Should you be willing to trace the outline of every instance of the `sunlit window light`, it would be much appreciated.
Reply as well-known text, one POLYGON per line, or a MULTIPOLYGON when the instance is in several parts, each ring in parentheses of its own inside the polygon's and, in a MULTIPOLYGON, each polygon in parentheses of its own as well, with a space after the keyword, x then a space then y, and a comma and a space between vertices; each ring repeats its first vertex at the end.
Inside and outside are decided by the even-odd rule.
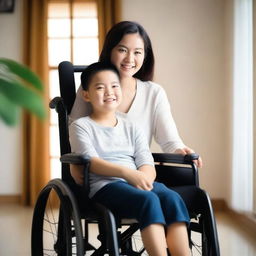
MULTIPOLYGON (((57 68, 60 62, 65 61, 70 61, 76 65, 86 65, 98 60, 99 43, 98 42, 98 29, 97 8, 96 1, 81 2, 72 1, 49 1, 48 8, 48 37, 49 81, 49 87, 50 99, 60 95, 59 90, 59 81, 57 68)), ((56 110, 50 110, 50 158, 51 178, 57 178, 61 176, 61 167, 59 159, 60 153, 60 147, 58 129, 58 120, 56 110)), ((76 85, 79 85, 79 76, 75 76, 76 85)))

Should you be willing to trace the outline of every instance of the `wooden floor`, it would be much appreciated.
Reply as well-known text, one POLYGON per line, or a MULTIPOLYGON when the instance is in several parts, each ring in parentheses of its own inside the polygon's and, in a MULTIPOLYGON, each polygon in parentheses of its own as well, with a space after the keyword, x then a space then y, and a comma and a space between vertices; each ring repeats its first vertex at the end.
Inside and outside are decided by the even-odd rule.
MULTIPOLYGON (((0 205, 0 256, 26 256, 30 255, 30 234, 32 214, 32 209, 13 204, 0 205)), ((242 226, 237 223, 226 213, 222 212, 218 212, 216 215, 219 237, 221 252, 221 256, 256 256, 256 234, 249 234, 244 230, 242 226)))

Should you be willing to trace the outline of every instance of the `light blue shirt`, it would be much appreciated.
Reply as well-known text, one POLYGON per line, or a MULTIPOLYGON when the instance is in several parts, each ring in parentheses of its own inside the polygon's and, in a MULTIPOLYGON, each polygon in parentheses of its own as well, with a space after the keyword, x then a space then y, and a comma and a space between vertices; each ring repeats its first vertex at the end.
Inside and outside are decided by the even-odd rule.
MULTIPOLYGON (((153 158, 149 148, 148 142, 141 129, 133 123, 118 116, 118 121, 116 127, 106 127, 97 123, 87 116, 78 119, 71 124, 69 128, 70 136, 70 141, 72 152, 87 155, 89 158, 94 157, 99 157, 104 160, 136 170, 141 166, 146 164, 154 166, 153 158)), ((91 197, 101 188, 111 182, 118 180, 124 180, 120 178, 104 176, 90 173, 90 192, 89 196, 91 197)))

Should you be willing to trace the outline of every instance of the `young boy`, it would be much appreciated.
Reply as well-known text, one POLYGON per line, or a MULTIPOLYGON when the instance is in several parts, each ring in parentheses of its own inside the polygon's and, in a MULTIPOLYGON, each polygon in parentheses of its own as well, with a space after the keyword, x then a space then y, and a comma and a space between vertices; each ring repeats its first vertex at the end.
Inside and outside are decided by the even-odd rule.
MULTIPOLYGON (((81 80, 84 100, 91 103, 92 108, 92 112, 89 116, 81 118, 73 122, 70 126, 70 140, 72 151, 77 153, 86 154, 90 159, 90 192, 89 197, 111 209, 113 213, 122 218, 133 218, 137 219, 140 225, 142 239, 145 247, 150 256, 167 256, 166 243, 172 255, 190 255, 189 250, 186 226, 189 222, 189 218, 187 210, 183 201, 177 193, 169 189, 162 184, 154 181, 156 175, 153 158, 146 140, 141 130, 135 125, 129 121, 118 116, 117 109, 122 99, 122 95, 118 71, 112 64, 98 62, 91 65, 85 69, 81 76, 81 80), (167 235, 165 238, 165 233, 164 226, 167 226, 167 235)), ((77 183, 81 184, 82 180, 75 175, 73 176, 77 183)))

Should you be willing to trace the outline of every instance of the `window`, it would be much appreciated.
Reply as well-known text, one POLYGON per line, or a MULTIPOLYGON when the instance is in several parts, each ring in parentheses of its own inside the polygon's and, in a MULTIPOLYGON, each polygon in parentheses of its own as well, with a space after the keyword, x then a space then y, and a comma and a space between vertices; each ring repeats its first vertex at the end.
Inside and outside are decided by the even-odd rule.
POLYGON ((233 153, 232 188, 232 207, 236 210, 241 211, 252 212, 253 208, 253 127, 253 51, 252 14, 252 9, 253 5, 252 0, 235 0, 234 25, 234 53, 233 76, 233 153))
MULTIPOLYGON (((99 50, 98 30, 97 7, 96 1, 62 0, 50 0, 48 7, 48 48, 49 70, 49 92, 51 100, 54 97, 59 95, 59 88, 58 73, 57 69, 58 65, 61 61, 70 61, 76 65, 86 65, 98 60, 99 50)), ((57 121, 57 116, 56 112, 52 110, 50 113, 50 152, 51 174, 51 178, 60 177, 60 166, 59 157, 60 153, 59 148, 59 139, 57 121)), ((80 79, 76 76, 76 80, 80 79)))
MULTIPOLYGON (((253 121, 253 132, 254 136, 253 141, 253 146, 256 145, 256 135, 255 137, 256 131, 256 89, 255 91, 256 85, 256 4, 254 1, 253 6, 253 32, 252 30, 253 36, 253 106, 253 114, 254 112, 253 121)), ((253 151, 254 156, 253 161, 253 211, 256 217, 256 150, 255 146, 254 147, 253 151)))

